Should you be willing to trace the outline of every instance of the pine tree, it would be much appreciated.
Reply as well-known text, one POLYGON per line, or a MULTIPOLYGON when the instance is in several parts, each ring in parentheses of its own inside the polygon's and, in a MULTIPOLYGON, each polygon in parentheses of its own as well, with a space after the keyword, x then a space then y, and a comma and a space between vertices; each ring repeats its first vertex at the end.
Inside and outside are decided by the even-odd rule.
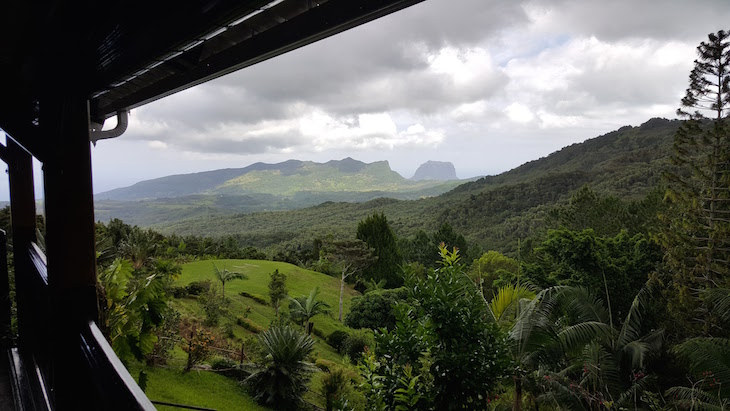
MULTIPOLYGON (((703 42, 697 47, 698 57, 689 76, 689 86, 677 115, 686 118, 675 135, 673 160, 677 167, 676 171, 668 175, 669 189, 667 197, 671 203, 670 214, 666 220, 667 224, 662 236, 667 252, 665 261, 671 274, 670 309, 689 320, 699 310, 706 313, 708 308, 695 297, 698 290, 729 285, 730 279, 730 181, 730 131, 728 120, 730 109, 730 33, 720 31, 708 35, 708 42, 703 42)), ((702 325, 705 333, 709 331, 710 322, 703 320, 702 325)))

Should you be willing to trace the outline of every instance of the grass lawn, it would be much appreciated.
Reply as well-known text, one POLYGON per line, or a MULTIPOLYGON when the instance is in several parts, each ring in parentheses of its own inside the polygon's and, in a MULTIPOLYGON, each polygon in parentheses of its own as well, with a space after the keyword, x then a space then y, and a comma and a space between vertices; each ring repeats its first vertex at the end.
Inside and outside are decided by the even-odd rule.
MULTIPOLYGON (((143 367, 148 374, 146 394, 151 400, 216 409, 220 411, 266 411, 270 409, 257 405, 253 400, 237 382, 232 379, 208 371, 193 371, 185 373, 178 369, 169 369, 158 367, 143 367)), ((137 379, 141 365, 130 366, 130 373, 137 379)), ((180 410, 180 408, 159 405, 155 405, 158 410, 180 410)))
MULTIPOLYGON (((306 296, 315 287, 319 287, 320 291, 318 298, 329 304, 331 312, 330 316, 321 315, 314 318, 315 328, 321 331, 325 336, 338 329, 347 329, 337 319, 338 312, 340 283, 339 279, 320 273, 304 269, 288 263, 258 260, 204 260, 185 264, 181 275, 174 285, 186 285, 194 281, 209 280, 220 288, 220 283, 215 277, 213 263, 220 268, 244 273, 249 279, 226 282, 226 296, 232 301, 228 312, 235 318, 242 315, 247 307, 252 307, 248 317, 257 324, 265 328, 275 319, 275 311, 272 307, 258 303, 252 299, 240 296, 239 292, 244 291, 261 297, 268 301, 268 292, 269 274, 276 269, 287 276, 286 284, 291 297, 306 296)), ((176 306, 183 316, 202 316, 202 312, 193 299, 181 299, 176 301, 176 306)), ((351 287, 346 285, 343 306, 343 317, 349 311, 352 297, 360 294, 351 287)), ((281 305, 283 312, 288 312, 288 302, 281 305)), ((248 333, 239 326, 236 334, 248 333)))

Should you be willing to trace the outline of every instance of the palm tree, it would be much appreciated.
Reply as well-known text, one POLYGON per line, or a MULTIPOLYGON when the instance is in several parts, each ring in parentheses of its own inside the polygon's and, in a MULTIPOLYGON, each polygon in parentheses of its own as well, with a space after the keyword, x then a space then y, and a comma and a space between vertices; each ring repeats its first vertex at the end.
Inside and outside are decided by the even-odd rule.
POLYGON ((230 281, 238 279, 247 279, 246 275, 240 272, 235 272, 228 270, 224 265, 223 269, 219 269, 215 263, 212 263, 214 268, 214 273, 217 279, 221 282, 222 286, 222 298, 225 299, 225 284, 230 281))
POLYGON ((610 307, 607 311, 600 299, 588 289, 568 287, 562 294, 563 300, 556 340, 560 362, 553 362, 553 372, 543 372, 543 389, 547 390, 543 396, 543 400, 554 400, 564 404, 572 403, 575 408, 606 408, 614 410, 636 406, 639 395, 655 380, 655 376, 643 374, 646 360, 660 350, 663 340, 663 330, 655 330, 643 335, 641 323, 642 315, 651 293, 649 286, 644 286, 635 297, 621 328, 616 328, 611 320, 610 307))
POLYGON ((315 287, 310 293, 308 297, 304 296, 290 299, 290 314, 293 320, 300 320, 300 325, 306 325, 307 335, 311 335, 313 325, 310 321, 310 319, 317 315, 328 313, 330 306, 323 301, 316 300, 319 293, 319 287, 315 287))
MULTIPOLYGON (((688 362, 690 371, 694 374, 696 379, 691 387, 672 387, 667 392, 667 398, 675 398, 672 404, 681 409, 718 411, 730 409, 730 396, 727 391, 720 388, 730 386, 730 339, 714 337, 696 337, 674 347, 673 352, 688 362)), ((702 291, 703 299, 713 307, 712 311, 723 325, 730 324, 730 289, 722 288, 713 288, 702 291)))
POLYGON ((288 326, 274 326, 258 336, 261 345, 267 354, 263 361, 257 365, 255 371, 243 381, 251 390, 256 401, 265 405, 275 407, 286 410, 297 409, 302 401, 302 394, 306 392, 309 376, 315 369, 314 365, 305 361, 313 349, 314 341, 307 335, 302 334, 288 326))

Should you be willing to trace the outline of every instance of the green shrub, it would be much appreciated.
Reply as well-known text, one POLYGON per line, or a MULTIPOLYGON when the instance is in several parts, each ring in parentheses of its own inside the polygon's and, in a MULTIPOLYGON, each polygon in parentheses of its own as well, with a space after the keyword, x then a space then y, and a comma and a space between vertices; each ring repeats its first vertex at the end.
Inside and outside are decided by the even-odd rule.
POLYGON ((228 357, 224 357, 216 356, 211 362, 211 368, 214 370, 219 370, 233 368, 236 366, 236 362, 228 357))
POLYGON ((269 304, 268 300, 264 297, 260 295, 247 292, 248 291, 242 291, 238 294, 244 297, 252 299, 260 304, 265 305, 269 305, 269 304))
POLYGON ((343 349, 345 341, 349 335, 349 333, 343 330, 336 330, 329 335, 326 339, 326 342, 333 348, 337 351, 341 353, 343 349))
POLYGON ((198 297, 198 303, 202 306, 205 316, 204 325, 209 326, 214 326, 218 325, 220 317, 225 312, 224 302, 220 295, 218 295, 216 287, 210 287, 208 291, 198 297))
POLYGON ((343 354, 348 355, 353 362, 357 362, 364 351, 366 347, 372 347, 374 343, 372 333, 365 329, 361 330, 355 330, 343 341, 343 354))
POLYGON ((256 365, 256 370, 244 382, 257 402, 267 406, 274 406, 280 409, 290 410, 298 409, 304 401, 302 397, 307 390, 311 373, 316 369, 306 361, 313 349, 314 341, 307 335, 299 332, 288 326, 286 327, 273 327, 258 336, 260 342, 266 353, 264 359, 256 365))
POLYGON ((323 371, 327 372, 335 368, 337 364, 333 361, 321 358, 317 358, 315 361, 315 366, 319 369, 323 371))
POLYGON ((188 296, 189 294, 187 287, 183 286, 171 286, 169 290, 171 295, 175 298, 184 298, 188 296))
POLYGON ((343 403, 345 399, 344 394, 349 386, 349 380, 341 368, 333 369, 324 375, 321 380, 321 393, 325 400, 325 411, 333 411, 336 405, 343 403))
POLYGON ((241 326, 242 327, 247 330, 256 334, 260 333, 264 331, 264 328, 260 326, 251 320, 252 319, 242 317, 238 317, 236 320, 237 325, 241 326))
POLYGON ((205 280, 201 281, 196 281, 192 282, 185 287, 187 294, 196 296, 207 293, 210 289, 212 284, 210 280, 205 280))
POLYGON ((232 339, 236 338, 234 333, 233 326, 231 323, 227 323, 223 325, 222 329, 223 333, 227 338, 232 339))
POLYGON ((352 307, 344 320, 345 325, 355 329, 368 328, 374 330, 379 329, 384 327, 391 331, 395 326, 396 320, 393 308, 397 302, 405 300, 407 296, 407 292, 404 287, 399 289, 374 291, 353 299, 353 303, 352 307))
POLYGON ((327 336, 326 336, 322 330, 312 327, 312 333, 316 336, 324 340, 325 340, 327 336))

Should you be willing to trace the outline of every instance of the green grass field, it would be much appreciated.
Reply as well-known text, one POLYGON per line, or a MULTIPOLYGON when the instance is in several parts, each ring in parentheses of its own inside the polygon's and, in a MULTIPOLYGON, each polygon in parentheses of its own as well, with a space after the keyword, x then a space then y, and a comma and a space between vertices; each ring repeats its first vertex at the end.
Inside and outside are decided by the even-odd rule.
MULTIPOLYGON (((194 371, 183 373, 177 369, 169 369, 157 367, 145 367, 148 377, 146 393, 150 400, 215 409, 221 411, 265 411, 269 409, 258 405, 253 400, 237 382, 231 379, 212 372, 194 371)), ((179 408, 160 405, 156 405, 158 410, 179 410, 179 408)), ((136 378, 141 368, 140 366, 133 367, 129 370, 136 378)))
MULTIPOLYGON (((253 299, 239 295, 242 290, 269 301, 268 292, 269 274, 277 269, 286 275, 289 296, 296 297, 306 295, 315 287, 321 288, 318 298, 332 306, 330 315, 321 315, 314 318, 315 330, 321 331, 321 335, 327 336, 334 330, 347 328, 337 320, 340 284, 339 279, 320 273, 304 269, 288 263, 256 260, 206 260, 184 264, 181 276, 175 282, 175 286, 183 286, 195 281, 210 280, 220 291, 220 283, 215 276, 213 263, 220 268, 244 273, 248 278, 225 283, 226 296, 230 301, 226 314, 221 317, 219 324, 221 329, 227 324, 231 324, 235 337, 243 339, 252 336, 251 332, 236 324, 236 318, 243 316, 245 311, 250 308, 247 317, 265 330, 275 318, 275 311, 271 306, 262 304, 253 299)), ((192 371, 183 375, 182 370, 187 355, 179 347, 174 350, 173 357, 168 363, 172 368, 148 367, 144 368, 149 373, 147 395, 154 400, 213 408, 219 410, 263 410, 267 409, 256 405, 236 381, 208 371, 192 371)), ((204 315, 201 307, 195 298, 180 298, 172 300, 172 306, 180 312, 183 318, 192 319, 202 322, 204 315)), ((319 337, 312 335, 315 341, 314 357, 342 363, 342 356, 329 346, 319 337)), ((318 392, 321 375, 317 372, 312 378, 312 391, 306 395, 307 400, 321 406, 322 399, 318 392)), ((346 285, 343 306, 345 315, 349 310, 352 298, 360 294, 351 287, 346 285)), ((131 367, 130 372, 137 378, 141 365, 131 367)), ((284 302, 281 309, 283 314, 288 313, 288 303, 284 302)), ((161 405, 158 409, 173 409, 161 405)))
MULTIPOLYGON (((268 292, 269 274, 276 269, 287 276, 286 284, 291 297, 306 296, 315 287, 319 287, 320 291, 318 298, 330 304, 330 316, 320 315, 313 319, 316 328, 326 335, 338 329, 347 328, 337 320, 340 283, 339 279, 320 273, 304 269, 287 263, 257 260, 205 260, 185 264, 181 275, 174 285, 186 285, 194 281, 209 280, 220 288, 220 282, 216 279, 213 263, 220 268, 244 273, 249 279, 229 281, 225 286, 226 296, 232 301, 229 307, 230 319, 223 319, 222 322, 229 321, 235 322, 235 318, 242 315, 247 307, 252 307, 248 317, 261 327, 267 328, 271 321, 275 319, 275 311, 271 306, 261 304, 250 298, 240 296, 239 292, 243 291, 260 296, 268 301, 268 292)), ((179 299, 174 303, 184 316, 189 315, 201 316, 202 312, 194 299, 179 299)), ((360 294, 351 287, 346 285, 343 304, 343 315, 349 311, 352 297, 360 294)), ((238 326, 235 335, 244 335, 249 332, 238 326)), ((284 313, 288 311, 288 303, 283 303, 282 308, 284 313)))

